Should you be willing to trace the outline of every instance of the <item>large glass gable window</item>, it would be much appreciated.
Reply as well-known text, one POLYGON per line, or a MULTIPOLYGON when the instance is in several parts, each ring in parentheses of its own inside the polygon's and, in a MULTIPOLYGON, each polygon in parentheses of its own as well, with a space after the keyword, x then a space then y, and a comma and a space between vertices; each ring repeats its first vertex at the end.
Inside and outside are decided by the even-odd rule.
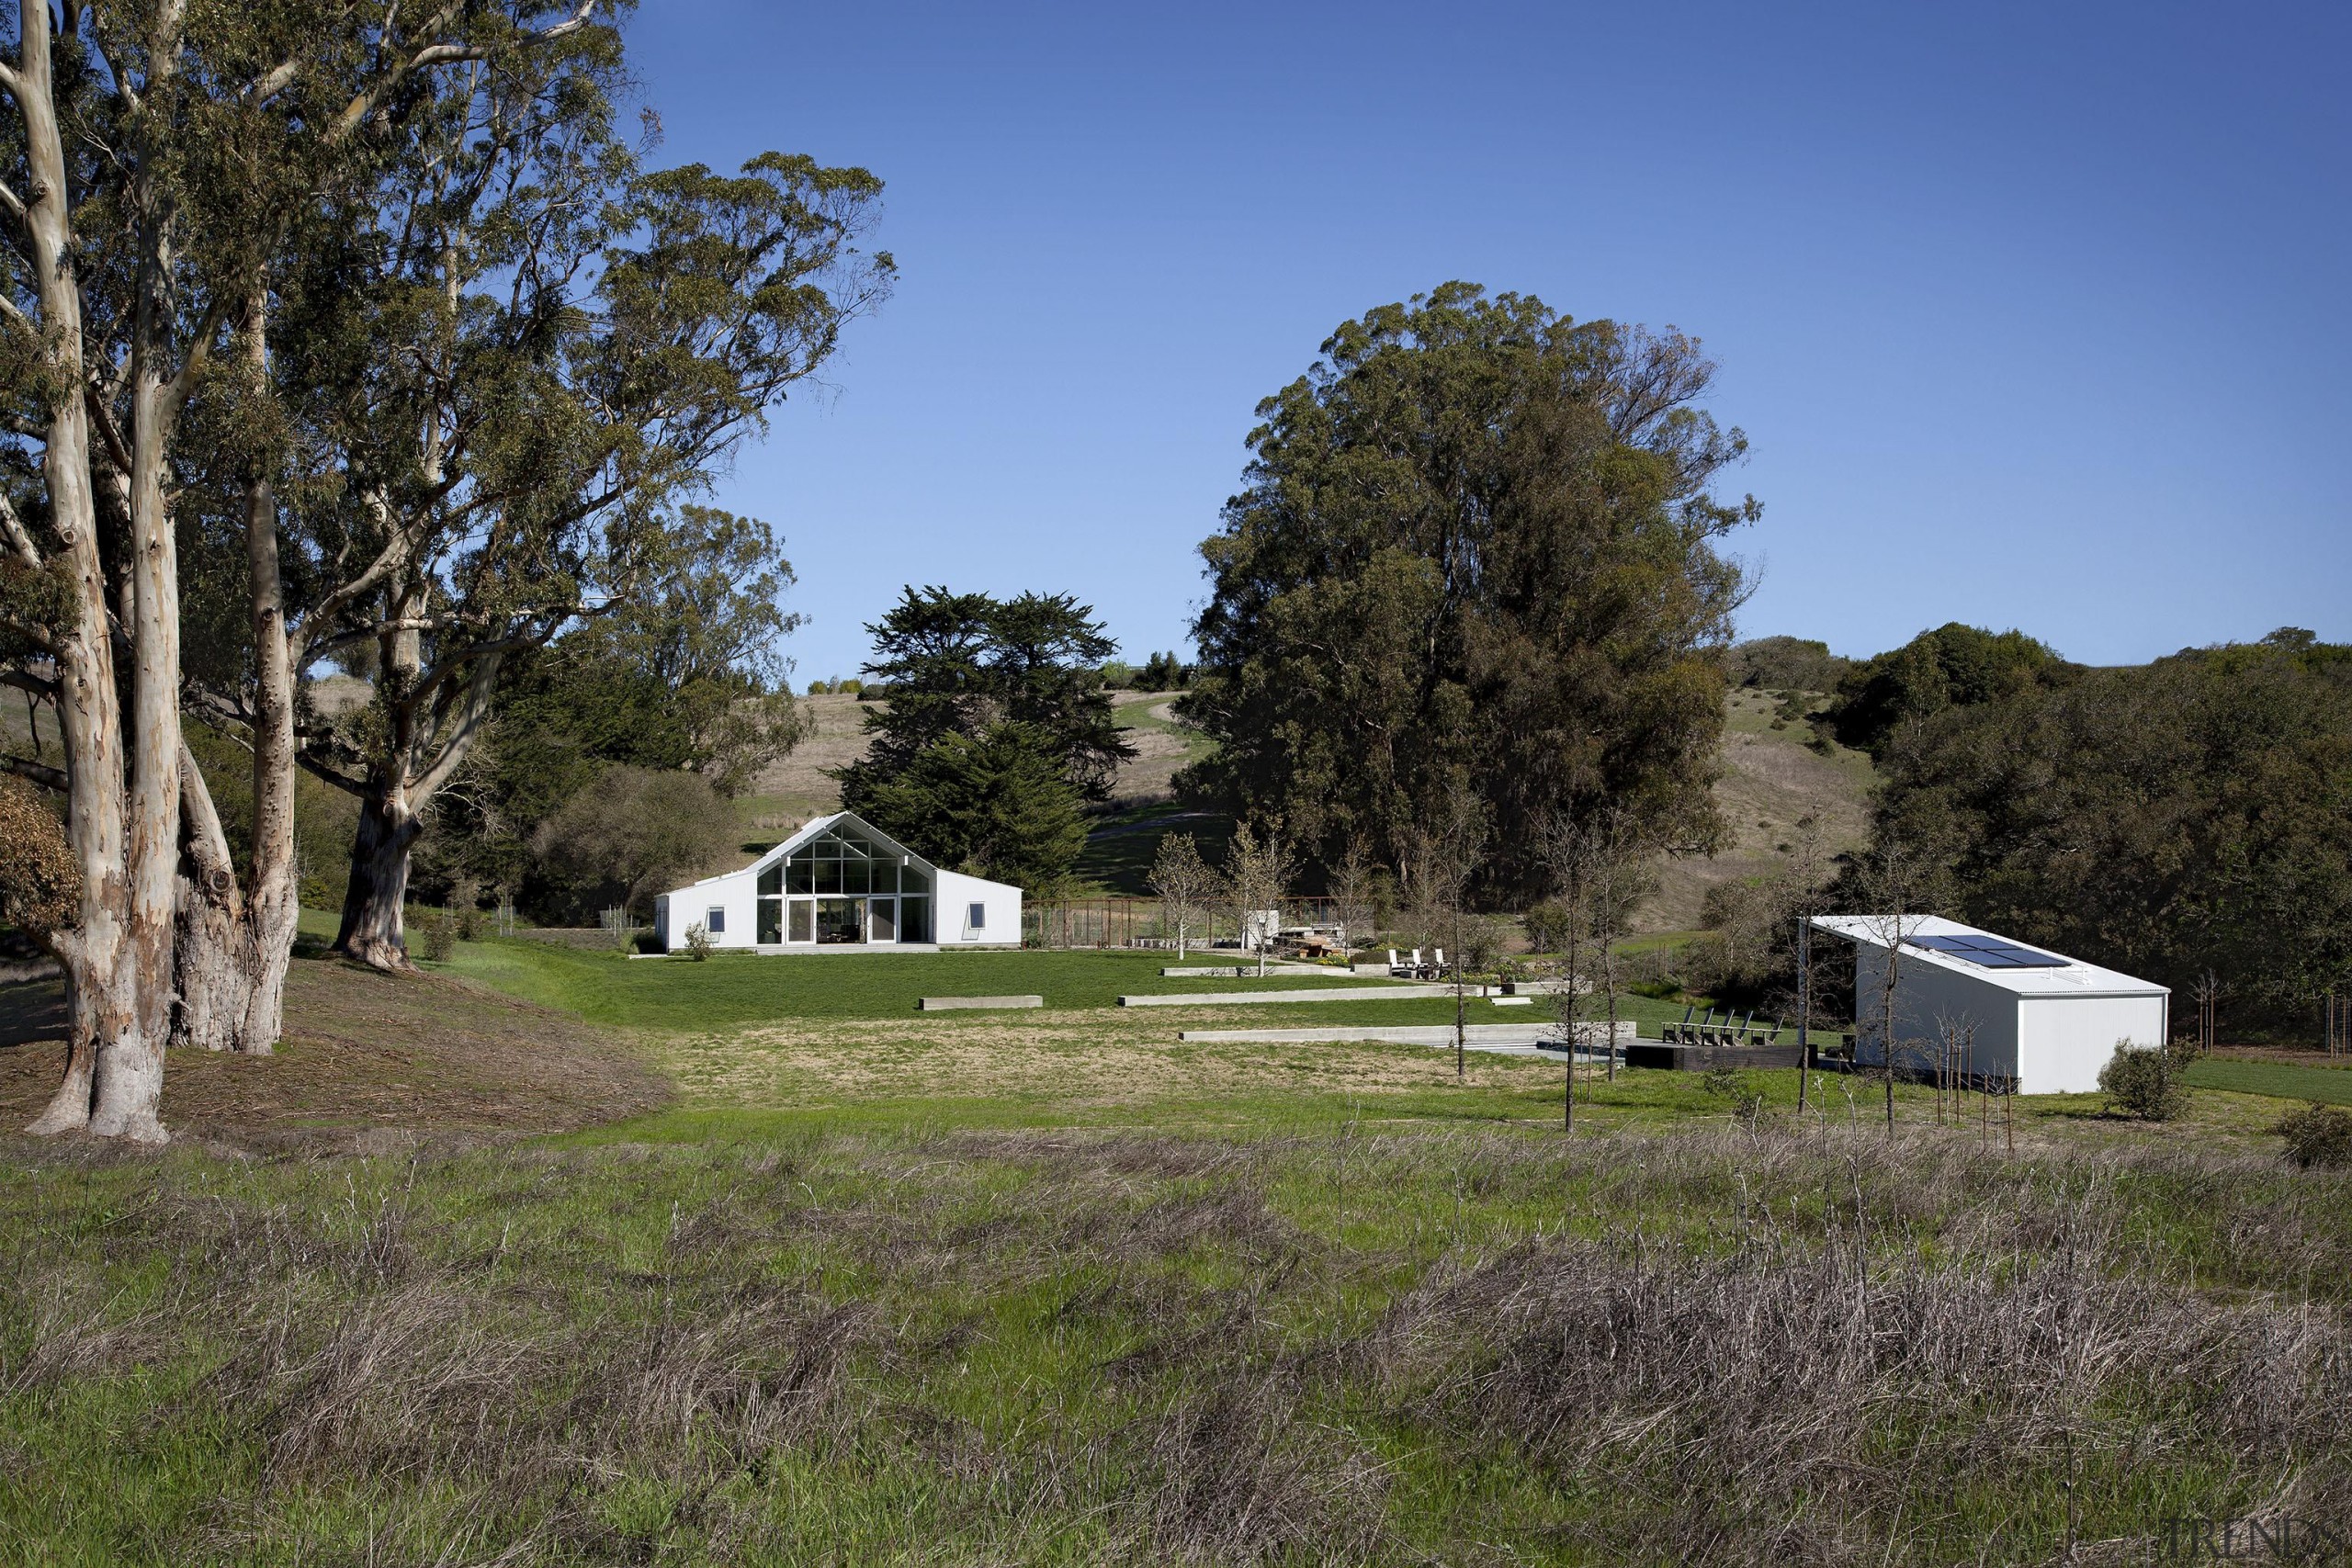
POLYGON ((931 876, 922 867, 903 863, 901 852, 849 826, 823 831, 760 873, 760 942, 774 942, 775 931, 790 942, 929 942, 931 876))

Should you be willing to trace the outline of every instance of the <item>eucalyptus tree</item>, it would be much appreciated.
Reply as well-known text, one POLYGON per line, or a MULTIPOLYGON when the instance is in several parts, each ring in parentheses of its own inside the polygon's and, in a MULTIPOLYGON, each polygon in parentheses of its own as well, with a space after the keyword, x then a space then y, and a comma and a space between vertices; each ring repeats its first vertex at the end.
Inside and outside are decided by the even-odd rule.
POLYGON ((300 525, 342 494, 343 479, 300 397, 288 398, 275 346, 292 336, 294 367, 317 363, 306 330, 365 328, 340 302, 361 275, 369 212, 382 191, 418 165, 443 123, 435 108, 493 75, 509 99, 570 96, 616 68, 615 3, 506 0, 406 17, 399 10, 302 4, 238 9, 247 53, 269 64, 211 113, 218 134, 201 143, 188 180, 206 193, 232 193, 249 213, 209 276, 232 335, 193 390, 180 451, 176 531, 190 571, 182 594, 187 700, 247 746, 253 769, 251 840, 241 868, 201 769, 184 754, 182 852, 175 945, 174 1043, 266 1053, 280 1033, 285 976, 299 914, 295 829, 296 773, 309 709, 307 675, 334 622, 330 599, 336 581, 300 525))
POLYGON ((69 1044, 62 1084, 34 1128, 157 1140, 164 1046, 172 1026, 185 791, 193 774, 180 734, 181 648, 175 454, 191 398, 221 360, 291 214, 302 210, 317 172, 350 152, 421 73, 475 52, 506 20, 494 7, 449 7, 408 20, 395 8, 304 4, 84 4, 13 6, 0 28, 0 375, 7 493, 0 522, 11 564, 0 592, 6 679, 54 707, 63 742, 62 766, 11 758, 9 767, 60 792, 78 883, 74 915, 49 938, 68 975, 69 1044))
POLYGON ((337 243, 307 251, 283 292, 269 379, 294 438, 334 479, 287 514, 305 590, 296 670, 329 657, 357 660, 372 680, 367 705, 334 722, 313 714, 298 735, 301 765, 357 797, 360 812, 337 948, 378 968, 406 964, 401 917, 411 854, 433 805, 483 735, 509 659, 618 606, 676 562, 675 539, 706 521, 685 508, 796 383, 825 362, 844 323, 881 300, 894 273, 888 254, 858 250, 881 191, 873 175, 768 152, 728 175, 698 164, 650 169, 615 130, 617 44, 589 48, 590 34, 565 51, 477 65, 446 79, 413 116, 423 129, 368 191, 352 193, 338 215, 337 243))
POLYGON ((1511 891, 1532 892, 1544 876, 1540 826, 1557 813, 1620 806, 1662 844, 1700 847, 1719 833, 1709 790, 1722 720, 1722 649, 1743 591, 1740 570, 1717 548, 1726 533, 1760 513, 1753 500, 1719 501, 1711 484, 1746 446, 1702 410, 1715 370, 1693 339, 1602 321, 1575 323, 1532 298, 1453 283, 1340 326, 1308 373, 1261 403, 1242 491, 1226 504, 1223 530, 1203 544, 1213 594, 1195 624, 1200 670, 1179 710, 1218 740, 1216 754, 1182 782, 1241 812, 1280 811, 1311 835, 1326 862, 1352 838, 1371 839, 1393 857, 1464 775, 1495 830, 1488 877, 1511 891))

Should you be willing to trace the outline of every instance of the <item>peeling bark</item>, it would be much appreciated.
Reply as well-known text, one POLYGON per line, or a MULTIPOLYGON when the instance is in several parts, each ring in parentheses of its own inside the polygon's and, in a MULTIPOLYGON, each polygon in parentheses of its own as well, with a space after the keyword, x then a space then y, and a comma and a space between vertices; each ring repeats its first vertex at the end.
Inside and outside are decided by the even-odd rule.
MULTIPOLYGON (((298 656, 286 625, 274 487, 266 475, 255 475, 244 485, 249 610, 254 652, 254 686, 250 730, 254 802, 251 897, 240 894, 230 851, 209 791, 192 756, 183 755, 186 856, 180 884, 175 962, 178 989, 172 1043, 254 1055, 270 1055, 282 1032, 284 986, 300 915, 294 835, 295 772, 294 671, 298 656)), ((247 357, 257 372, 266 369, 266 295, 257 287, 248 298, 243 326, 247 357)))
MULTIPOLYGON (((50 525, 68 563, 78 614, 56 647, 57 702, 67 766, 67 836, 83 876, 77 926, 51 942, 65 971, 69 1021, 67 1059, 59 1089, 28 1131, 45 1134, 82 1130, 159 1143, 165 1136, 159 1119, 163 1036, 141 1034, 152 1013, 137 992, 141 983, 157 979, 169 995, 170 886, 164 886, 162 965, 145 962, 156 950, 148 905, 157 821, 130 818, 154 807, 152 790, 130 796, 123 709, 109 623, 109 586, 99 547, 90 418, 84 396, 83 314, 68 196, 71 187, 54 90, 52 20, 46 5, 21 7, 21 51, 4 84, 21 114, 29 181, 23 221, 52 383, 41 439, 50 525)), ((127 632, 136 660, 130 683, 134 715, 143 716, 159 674, 177 680, 176 638, 159 648, 142 640, 142 610, 160 609, 175 623, 175 606, 140 597, 137 588, 171 570, 168 554, 161 560, 134 560, 127 632)), ((176 742, 176 690, 173 690, 171 723, 176 742)), ((175 840, 159 846, 175 861, 175 840)))

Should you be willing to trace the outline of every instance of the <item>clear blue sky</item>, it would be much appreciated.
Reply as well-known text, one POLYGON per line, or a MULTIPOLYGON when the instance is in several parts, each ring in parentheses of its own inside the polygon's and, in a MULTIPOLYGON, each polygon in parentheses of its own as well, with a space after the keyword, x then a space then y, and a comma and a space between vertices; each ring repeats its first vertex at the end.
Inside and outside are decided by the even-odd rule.
POLYGON ((867 165, 888 183, 879 243, 903 268, 896 298, 850 333, 823 392, 797 396, 722 488, 724 502, 779 525, 800 575, 799 678, 854 672, 873 620, 910 581, 1000 592, 1070 590, 1095 604, 1131 657, 1178 645, 1204 591, 1196 549, 1238 481, 1255 401, 1302 372, 1338 321, 1453 276, 1534 293, 1566 312, 1683 327, 1722 361, 1716 414, 1748 432, 1752 459, 1727 479, 1767 506, 1734 546, 1762 575, 1741 633, 1798 633, 1865 655, 1949 619, 2027 630, 2086 662, 2121 662, 2294 624, 2352 641, 2352 520, 2345 489, 2352 233, 2352 22, 2341 7, 1562 6, 800 6, 741 0, 650 0, 631 27, 632 59, 668 137, 659 157, 731 164, 765 147, 867 165))

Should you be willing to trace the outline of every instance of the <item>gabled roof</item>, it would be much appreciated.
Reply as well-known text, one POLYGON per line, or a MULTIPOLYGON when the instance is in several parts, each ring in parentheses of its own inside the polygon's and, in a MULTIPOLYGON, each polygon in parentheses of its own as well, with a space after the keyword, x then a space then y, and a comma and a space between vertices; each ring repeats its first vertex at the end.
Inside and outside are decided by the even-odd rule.
POLYGON ((763 853, 744 869, 763 868, 814 839, 844 824, 854 827, 864 835, 933 871, 940 869, 925 857, 851 811, 843 810, 815 818, 797 829, 784 840, 763 853))
POLYGON ((673 891, 681 892, 759 871, 837 826, 847 824, 880 843, 934 873, 940 869, 933 863, 851 811, 842 810, 812 819, 744 865, 698 880, 673 891))
MULTIPOLYGON (((1987 968, 1935 950, 1913 945, 1910 939, 1921 936, 1981 937, 2013 942, 2014 939, 1937 916, 1905 915, 1900 920, 1903 962, 1940 970, 2025 997, 2106 997, 2169 995, 2168 987, 2060 954, 2041 943, 2018 943, 2064 962, 2052 967, 2006 969, 1987 968)), ((1890 915, 1815 916, 1809 923, 1816 929, 1883 952, 1895 933, 1896 918, 1890 915)))

